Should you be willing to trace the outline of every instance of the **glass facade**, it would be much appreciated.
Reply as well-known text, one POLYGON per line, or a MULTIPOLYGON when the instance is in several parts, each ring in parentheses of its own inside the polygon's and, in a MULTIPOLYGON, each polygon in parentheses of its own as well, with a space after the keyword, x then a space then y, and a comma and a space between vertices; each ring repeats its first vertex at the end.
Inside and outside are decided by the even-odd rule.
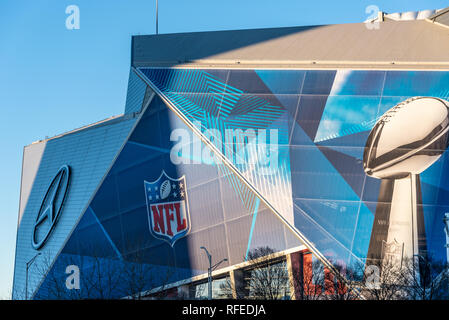
MULTIPOLYGON (((366 259, 382 181, 366 175, 363 165, 363 155, 370 131, 386 112, 397 104, 413 97, 424 96, 448 100, 448 72, 412 71, 374 71, 340 70, 330 71, 306 70, 201 70, 157 69, 140 68, 140 72, 146 76, 150 84, 190 121, 199 123, 203 131, 214 129, 219 131, 224 141, 218 145, 226 155, 226 129, 276 129, 278 133, 278 154, 276 170, 272 174, 266 175, 265 167, 238 163, 235 158, 228 158, 240 172, 283 217, 301 231, 310 242, 331 261, 346 265, 361 263, 366 259), (195 99, 199 96, 214 98, 215 104, 206 99, 195 99)), ((440 260, 446 260, 445 240, 443 217, 448 208, 444 178, 446 174, 447 142, 437 147, 441 157, 431 166, 420 174, 421 201, 417 205, 422 212, 427 243, 426 253, 440 260)), ((448 121, 444 116, 440 122, 448 121)), ((400 132, 405 136, 411 132, 400 132)))
MULTIPOLYGON (((232 299, 232 290, 229 276, 226 277, 212 280, 212 299, 232 299)), ((208 282, 204 282, 196 283, 190 286, 190 290, 191 294, 188 298, 203 300, 208 299, 209 295, 208 286, 208 282)))
MULTIPOLYGON (((372 231, 383 202, 394 208, 394 200, 380 201, 384 188, 382 180, 367 174, 364 156, 370 134, 392 107, 413 97, 424 96, 445 100, 449 98, 449 72, 330 70, 245 70, 140 68, 136 71, 156 94, 140 119, 36 293, 35 299, 58 297, 52 288, 66 279, 65 270, 68 264, 80 266, 82 276, 79 296, 93 298, 106 296, 104 288, 113 288, 107 294, 111 299, 126 296, 204 275, 209 265, 201 246, 208 249, 214 262, 227 258, 218 268, 224 268, 247 262, 254 250, 267 246, 273 253, 288 250, 302 245, 292 229, 303 235, 313 246, 312 250, 334 265, 345 266, 366 263, 374 240, 372 231), (130 273, 137 277, 143 274, 146 280, 133 287, 119 276, 130 273), (91 291, 89 276, 100 271, 103 276, 91 291)), ((437 146, 438 159, 419 174, 418 184, 419 197, 416 210, 426 246, 418 251, 441 261, 447 261, 443 219, 445 212, 449 212, 448 162, 445 141, 437 146)), ((273 298, 288 299, 291 295, 286 261, 282 260, 268 266, 244 270, 249 298, 258 298, 261 294, 256 288, 257 279, 271 267, 277 275, 270 284, 278 288, 273 298)), ((189 292, 198 300, 207 296, 207 283, 194 283, 189 292)), ((213 297, 220 297, 225 278, 213 281, 213 297)), ((409 127, 404 126, 399 136, 412 136, 409 127)), ((403 119, 416 120, 405 115, 403 119)))

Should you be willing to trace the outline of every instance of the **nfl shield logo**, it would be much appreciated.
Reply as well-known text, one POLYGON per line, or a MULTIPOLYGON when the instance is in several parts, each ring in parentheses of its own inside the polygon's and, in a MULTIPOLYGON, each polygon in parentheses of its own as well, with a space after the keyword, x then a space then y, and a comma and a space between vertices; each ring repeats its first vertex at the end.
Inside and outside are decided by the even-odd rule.
POLYGON ((187 193, 186 190, 186 183, 185 175, 177 179, 170 178, 163 170, 160 176, 157 180, 150 182, 144 181, 145 190, 150 230, 154 237, 168 242, 173 247, 176 241, 189 233, 190 229, 190 218, 187 193))

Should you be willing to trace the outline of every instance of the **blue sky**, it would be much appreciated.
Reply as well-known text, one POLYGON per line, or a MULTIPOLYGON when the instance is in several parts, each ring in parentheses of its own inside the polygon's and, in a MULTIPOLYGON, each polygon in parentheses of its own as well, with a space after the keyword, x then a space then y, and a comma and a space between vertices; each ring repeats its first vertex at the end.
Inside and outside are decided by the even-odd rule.
MULTIPOLYGON (((37 140, 52 136, 123 112, 125 100, 129 68, 131 35, 142 34, 153 34, 155 30, 155 0, 1 0, 0 7, 0 125, 2 155, 0 159, 0 299, 10 297, 13 272, 22 156, 23 147, 37 140), (73 4, 80 8, 80 30, 66 30, 66 7, 73 4)), ((364 8, 373 4, 387 12, 395 12, 442 8, 448 5, 446 0, 399 0, 371 1, 359 0, 333 1, 316 0, 312 1, 288 0, 222 0, 159 0, 159 32, 165 33, 307 25, 360 22, 369 17, 364 8)))

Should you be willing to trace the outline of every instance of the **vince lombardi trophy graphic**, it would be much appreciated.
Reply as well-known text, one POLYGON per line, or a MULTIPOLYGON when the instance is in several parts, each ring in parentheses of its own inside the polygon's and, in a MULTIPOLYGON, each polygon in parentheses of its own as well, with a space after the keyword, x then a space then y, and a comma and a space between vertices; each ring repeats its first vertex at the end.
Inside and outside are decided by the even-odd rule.
POLYGON ((400 266, 404 258, 415 259, 420 256, 425 258, 427 249, 419 174, 432 165, 444 152, 448 145, 449 115, 449 103, 441 99, 429 97, 414 97, 400 103, 389 110, 378 120, 371 131, 365 146, 363 159, 364 169, 367 175, 381 180, 380 190, 373 225, 367 257, 366 265, 389 261, 400 266))

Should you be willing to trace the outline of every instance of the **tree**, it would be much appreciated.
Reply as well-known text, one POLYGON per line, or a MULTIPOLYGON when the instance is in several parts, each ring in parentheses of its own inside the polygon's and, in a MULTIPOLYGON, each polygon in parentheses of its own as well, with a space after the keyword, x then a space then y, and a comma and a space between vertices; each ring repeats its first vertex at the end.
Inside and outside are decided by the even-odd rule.
MULTIPOLYGON (((158 293, 152 293, 153 298, 163 299, 167 291, 166 287, 174 273, 171 267, 148 264, 142 250, 128 251, 127 255, 121 259, 117 257, 105 257, 101 250, 90 246, 89 250, 83 250, 90 253, 85 256, 66 254, 61 254, 54 266, 49 255, 45 255, 40 261, 37 273, 40 279, 45 279, 35 299, 41 299, 115 299, 125 298, 130 299, 146 299, 152 290, 157 288, 158 293), (80 289, 68 289, 66 282, 68 276, 66 272, 67 266, 78 266, 80 273, 80 289)), ((132 246, 137 249, 144 246, 132 246)))
MULTIPOLYGON (((37 270, 40 279, 45 279, 40 286, 40 290, 36 294, 35 299, 67 300, 90 299, 115 299, 120 287, 121 270, 117 266, 112 259, 107 259, 98 253, 92 254, 88 256, 79 256, 75 255, 61 254, 54 265, 49 254, 44 255, 37 270), (66 269, 69 266, 77 266, 80 271, 80 289, 69 289, 66 282, 67 278, 66 269)), ((93 253, 98 251, 89 251, 93 253)))
POLYGON ((304 253, 302 256, 301 264, 292 269, 291 286, 295 291, 295 298, 299 300, 352 300, 357 299, 361 296, 358 291, 357 283, 358 275, 354 273, 353 269, 339 264, 333 264, 333 271, 323 265, 321 261, 312 259, 312 253, 304 253))
POLYGON ((360 284, 360 290, 365 298, 371 300, 424 300, 447 299, 448 295, 449 284, 448 264, 432 260, 430 257, 416 256, 413 258, 402 258, 399 264, 397 259, 385 259, 374 263, 366 268, 364 275, 364 280, 360 284))
POLYGON ((240 271, 243 276, 237 282, 236 280, 233 284, 229 278, 220 288, 224 296, 228 297, 232 297, 234 292, 236 299, 252 299, 273 300, 284 299, 290 295, 289 288, 288 272, 286 266, 286 262, 278 257, 274 256, 275 250, 269 247, 259 247, 249 251, 246 261, 250 262, 250 267, 244 270, 240 271))
POLYGON ((247 290, 249 298, 254 299, 260 299, 273 300, 284 299, 289 296, 288 273, 285 260, 271 260, 270 258, 275 252, 271 247, 259 247, 252 250, 248 253, 248 260, 252 262, 253 264, 251 269, 247 271, 247 290))
POLYGON ((322 300, 325 294, 323 289, 320 283, 324 283, 324 267, 321 262, 311 260, 304 261, 302 266, 293 270, 292 278, 290 279, 291 283, 290 287, 295 290, 296 299, 301 300, 322 300))
POLYGON ((371 261, 371 265, 367 266, 368 267, 361 266, 361 268, 365 268, 363 275, 363 281, 360 282, 360 291, 365 298, 369 300, 400 300, 404 299, 404 293, 403 289, 404 287, 402 273, 403 275, 403 270, 401 266, 397 264, 397 261, 392 259, 384 259, 386 260, 371 261))
MULTIPOLYGON (((121 282, 121 295, 130 299, 139 300, 146 299, 149 288, 158 288, 158 292, 153 294, 151 298, 163 299, 167 297, 166 285, 170 283, 170 280, 174 274, 174 270, 166 266, 164 271, 162 267, 159 269, 155 266, 146 262, 143 251, 139 249, 140 250, 129 250, 130 253, 126 256, 126 261, 123 261, 119 269, 121 274, 120 280, 121 282)), ((138 245, 130 246, 132 248, 144 248, 144 243, 139 243, 138 245)))
POLYGON ((449 281, 448 264, 438 261, 436 261, 430 257, 426 256, 416 256, 416 259, 406 259, 403 263, 402 281, 404 285, 404 292, 407 299, 416 300, 437 300, 448 299, 449 281))

